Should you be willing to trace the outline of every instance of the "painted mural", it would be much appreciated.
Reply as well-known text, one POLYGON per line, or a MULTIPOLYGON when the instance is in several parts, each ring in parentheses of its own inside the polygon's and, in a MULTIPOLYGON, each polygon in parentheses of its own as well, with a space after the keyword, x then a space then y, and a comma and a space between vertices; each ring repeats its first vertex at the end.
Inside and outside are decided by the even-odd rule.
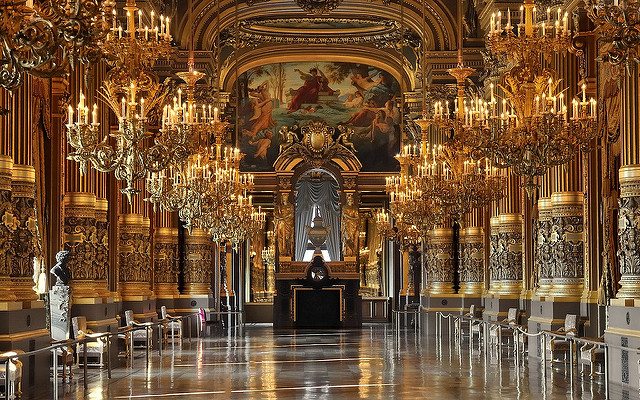
POLYGON ((351 139, 357 150, 356 154, 363 165, 363 171, 395 171, 400 167, 393 157, 398 152, 400 133, 399 125, 400 113, 397 105, 400 94, 400 87, 396 79, 386 71, 365 64, 331 62, 311 63, 304 62, 272 64, 250 69, 239 77, 240 102, 239 113, 239 148, 246 154, 242 162, 242 169, 249 171, 271 171, 282 140, 278 134, 281 126, 303 125, 309 120, 324 120, 331 126, 343 124, 354 129, 354 134, 351 139))

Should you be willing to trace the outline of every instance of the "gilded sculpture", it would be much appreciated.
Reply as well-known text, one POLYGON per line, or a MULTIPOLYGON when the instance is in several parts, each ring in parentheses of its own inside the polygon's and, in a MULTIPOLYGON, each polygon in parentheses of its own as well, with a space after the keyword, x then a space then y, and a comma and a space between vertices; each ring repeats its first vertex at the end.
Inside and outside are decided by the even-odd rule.
POLYGON ((348 257, 355 256, 356 254, 357 241, 359 233, 358 225, 359 225, 359 209, 355 202, 353 194, 350 193, 346 195, 346 204, 342 207, 341 228, 343 247, 343 256, 348 257))
POLYGON ((294 207, 288 200, 287 195, 281 195, 281 199, 280 204, 275 207, 274 211, 275 225, 275 229, 277 240, 279 255, 281 256, 288 257, 292 256, 294 239, 293 235, 294 227, 294 207))

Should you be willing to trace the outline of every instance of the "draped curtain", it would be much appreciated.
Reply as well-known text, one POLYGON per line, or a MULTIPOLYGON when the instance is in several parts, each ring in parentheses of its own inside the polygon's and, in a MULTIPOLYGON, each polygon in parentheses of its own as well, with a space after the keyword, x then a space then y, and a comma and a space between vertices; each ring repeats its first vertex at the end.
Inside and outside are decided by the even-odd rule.
POLYGON ((302 179, 296 185, 297 194, 296 198, 295 219, 295 238, 296 242, 295 251, 295 261, 302 261, 307 247, 308 237, 305 226, 311 226, 314 215, 314 210, 318 207, 325 226, 331 226, 330 231, 326 242, 327 250, 332 261, 340 260, 340 206, 338 192, 338 184, 332 179, 317 181, 302 179))

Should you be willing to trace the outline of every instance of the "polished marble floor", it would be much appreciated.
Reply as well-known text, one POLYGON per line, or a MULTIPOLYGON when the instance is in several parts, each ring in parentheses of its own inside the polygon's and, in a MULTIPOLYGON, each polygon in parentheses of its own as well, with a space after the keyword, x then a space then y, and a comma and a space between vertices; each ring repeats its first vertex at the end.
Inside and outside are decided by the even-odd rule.
MULTIPOLYGON (((515 364, 515 360, 506 352, 499 358, 496 353, 486 355, 476 347, 470 352, 467 344, 450 346, 448 339, 439 341, 427 336, 417 337, 413 330, 403 330, 398 334, 388 325, 366 325, 360 330, 325 330, 275 331, 269 326, 247 326, 242 334, 185 341, 182 349, 167 349, 160 358, 154 350, 147 366, 143 352, 139 352, 132 365, 114 368, 110 381, 105 370, 89 369, 88 390, 83 388, 80 370, 72 382, 59 385, 60 399, 238 399, 525 399, 605 399, 601 378, 581 377, 576 371, 574 384, 570 383, 570 371, 563 366, 547 369, 545 380, 538 362, 515 364)), ((26 388, 24 398, 52 398, 52 393, 26 388)), ((612 398, 635 398, 625 396, 612 390, 612 398)))

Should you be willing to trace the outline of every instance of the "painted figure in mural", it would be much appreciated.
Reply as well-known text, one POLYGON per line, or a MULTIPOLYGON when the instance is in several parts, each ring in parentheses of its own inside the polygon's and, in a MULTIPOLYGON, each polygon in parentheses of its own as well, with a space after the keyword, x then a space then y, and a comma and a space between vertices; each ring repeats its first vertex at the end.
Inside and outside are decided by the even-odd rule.
POLYGON ((70 260, 70 252, 65 250, 61 251, 56 254, 56 263, 49 273, 53 274, 57 278, 55 285, 59 286, 62 285, 66 285, 70 282, 71 278, 71 272, 68 268, 67 265, 70 260))
POLYGON ((303 103, 316 103, 318 98, 318 94, 320 90, 320 82, 317 68, 311 68, 308 74, 298 69, 293 70, 300 74, 300 78, 304 81, 303 85, 297 89, 296 93, 288 107, 287 113, 291 113, 297 111, 303 103))
POLYGON ((280 256, 291 257, 293 250, 293 243, 294 213, 294 207, 288 200, 286 195, 281 195, 281 203, 275 207, 274 212, 275 224, 275 231, 277 239, 278 249, 280 256))
POLYGON ((322 71, 314 67, 309 70, 309 74, 297 69, 293 70, 298 73, 303 81, 304 79, 304 84, 298 88, 288 107, 287 113, 292 113, 300 109, 303 104, 315 104, 318 100, 318 96, 321 92, 324 93, 333 94, 334 91, 328 86, 328 80, 322 71))
POLYGON ((353 197, 353 194, 350 193, 346 195, 346 203, 342 208, 341 230, 343 246, 343 255, 347 257, 355 256, 356 252, 356 246, 359 232, 358 229, 359 217, 358 208, 353 197))
POLYGON ((359 112, 352 114, 349 120, 344 123, 346 125, 350 125, 358 127, 365 127, 370 126, 375 118, 377 108, 373 99, 368 101, 366 106, 362 108, 359 112))
POLYGON ((361 108, 363 105, 364 97, 361 91, 357 91, 353 94, 349 94, 343 105, 348 108, 361 108))
POLYGON ((357 87, 364 91, 366 91, 374 87, 382 82, 383 78, 379 71, 371 75, 363 77, 362 74, 358 73, 352 76, 351 75, 352 84, 357 87), (378 78, 374 81, 373 79, 377 74, 378 78))
POLYGON ((274 107, 274 103, 269 91, 268 81, 265 81, 255 89, 249 91, 249 95, 253 98, 248 105, 251 109, 252 115, 246 123, 242 131, 244 135, 253 138, 261 131, 273 128, 276 124, 272 117, 272 112, 274 107))
POLYGON ((267 131, 264 137, 257 139, 254 141, 250 141, 249 143, 256 146, 257 148, 253 156, 253 157, 257 158, 266 159, 267 155, 267 151, 271 145, 272 141, 273 134, 271 131, 267 131))

